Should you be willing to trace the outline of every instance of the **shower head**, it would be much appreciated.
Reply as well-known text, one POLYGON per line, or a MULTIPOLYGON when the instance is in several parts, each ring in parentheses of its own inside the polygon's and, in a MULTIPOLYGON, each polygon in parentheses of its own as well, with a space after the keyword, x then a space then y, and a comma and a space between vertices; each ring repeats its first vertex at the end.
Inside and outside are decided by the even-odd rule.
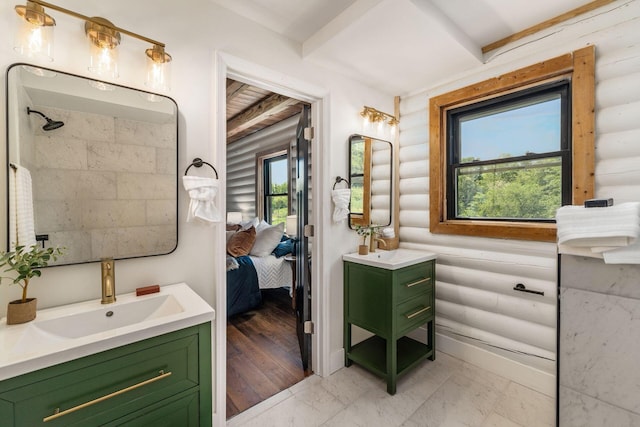
POLYGON ((60 121, 57 121, 53 120, 46 116, 42 113, 38 111, 30 109, 31 108, 27 107, 27 112, 29 116, 31 113, 35 113, 41 115, 45 120, 46 118, 47 123, 43 125, 42 129, 45 131, 48 131, 60 128, 60 127, 64 126, 64 122, 60 121))

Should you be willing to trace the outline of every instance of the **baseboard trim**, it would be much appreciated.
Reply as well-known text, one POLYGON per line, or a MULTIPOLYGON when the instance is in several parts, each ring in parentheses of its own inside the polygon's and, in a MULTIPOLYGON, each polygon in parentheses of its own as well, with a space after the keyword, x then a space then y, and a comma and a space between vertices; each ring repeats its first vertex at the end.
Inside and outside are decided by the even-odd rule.
POLYGON ((344 348, 340 348, 340 349, 332 352, 330 358, 330 367, 329 365, 330 370, 329 375, 335 372, 344 367, 345 359, 345 353, 344 348))
POLYGON ((470 344, 459 341, 447 336, 437 333, 436 335, 437 349, 452 356, 496 374, 551 397, 555 399, 556 389, 556 376, 539 370, 488 351, 470 344))

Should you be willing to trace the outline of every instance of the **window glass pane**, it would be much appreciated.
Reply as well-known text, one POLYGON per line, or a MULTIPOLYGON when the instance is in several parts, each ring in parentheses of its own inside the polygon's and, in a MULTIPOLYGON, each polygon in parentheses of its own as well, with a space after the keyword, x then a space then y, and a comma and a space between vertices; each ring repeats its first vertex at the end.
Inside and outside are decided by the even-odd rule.
POLYGON ((533 153, 541 153, 559 151, 561 147, 561 94, 555 93, 497 106, 492 108, 459 116, 459 143, 460 163, 522 156, 533 153))
POLYGON ((456 217, 461 218, 508 219, 531 219, 550 220, 554 218, 556 210, 561 206, 562 194, 561 176, 562 162, 560 157, 538 159, 481 166, 471 166, 461 167, 456 170, 457 194, 456 217))
POLYGON ((363 139, 359 141, 351 141, 351 164, 350 169, 352 175, 363 174, 364 172, 364 152, 365 144, 363 139))
POLYGON ((288 196, 272 196, 267 198, 268 207, 267 208, 270 213, 269 217, 270 221, 270 224, 275 225, 280 223, 284 223, 288 214, 288 196))
POLYGON ((287 183, 287 161, 286 156, 283 158, 279 158, 268 161, 268 180, 269 180, 267 192, 269 194, 288 194, 287 183))
POLYGON ((352 177, 351 186, 351 199, 350 212, 362 214, 363 212, 363 202, 364 192, 363 188, 364 184, 364 178, 361 176, 352 177))

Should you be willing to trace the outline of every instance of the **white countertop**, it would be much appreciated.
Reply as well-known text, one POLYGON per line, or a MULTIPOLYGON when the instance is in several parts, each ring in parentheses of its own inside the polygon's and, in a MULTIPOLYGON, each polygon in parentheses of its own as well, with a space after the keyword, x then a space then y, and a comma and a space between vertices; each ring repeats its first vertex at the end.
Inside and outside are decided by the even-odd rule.
POLYGON ((387 251, 381 250, 365 255, 359 255, 357 252, 343 255, 343 260, 361 264, 390 270, 394 270, 398 269, 422 262, 432 260, 438 256, 434 253, 400 248, 387 251))
POLYGON ((160 292, 136 297, 135 292, 117 296, 117 301, 111 304, 101 304, 100 299, 76 303, 63 306, 39 310, 34 321, 17 325, 7 325, 5 317, 0 324, 0 381, 12 377, 103 351, 210 321, 215 318, 215 311, 185 283, 161 286, 160 292), (38 326, 38 322, 45 322, 70 316, 99 314, 103 317, 107 311, 125 310, 129 307, 135 307, 135 303, 144 299, 160 298, 170 295, 179 305, 181 312, 155 315, 138 322, 115 328, 74 338, 69 338, 46 332, 38 326))

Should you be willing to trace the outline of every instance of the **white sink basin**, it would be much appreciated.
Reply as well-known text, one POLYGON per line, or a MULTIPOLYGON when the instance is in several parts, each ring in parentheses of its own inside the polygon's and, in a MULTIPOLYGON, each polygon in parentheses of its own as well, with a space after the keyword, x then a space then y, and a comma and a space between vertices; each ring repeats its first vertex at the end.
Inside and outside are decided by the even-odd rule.
POLYGON ((160 292, 138 297, 133 293, 118 295, 115 303, 103 305, 98 299, 38 311, 36 319, 28 323, 16 325, 7 325, 4 318, 0 325, 0 381, 15 376, 113 348, 210 321, 214 319, 214 310, 185 283, 162 286, 160 292))
POLYGON ((381 250, 365 255, 360 255, 357 253, 344 254, 342 260, 366 265, 390 270, 394 270, 436 258, 436 254, 427 252, 399 248, 394 250, 387 251, 381 250))
POLYGON ((77 338, 128 326, 136 324, 147 320, 160 318, 174 314, 182 313, 184 309, 179 303, 174 295, 168 294, 155 297, 130 301, 116 305, 103 305, 93 310, 45 320, 35 321, 34 326, 45 332, 61 337, 70 338, 77 338))

